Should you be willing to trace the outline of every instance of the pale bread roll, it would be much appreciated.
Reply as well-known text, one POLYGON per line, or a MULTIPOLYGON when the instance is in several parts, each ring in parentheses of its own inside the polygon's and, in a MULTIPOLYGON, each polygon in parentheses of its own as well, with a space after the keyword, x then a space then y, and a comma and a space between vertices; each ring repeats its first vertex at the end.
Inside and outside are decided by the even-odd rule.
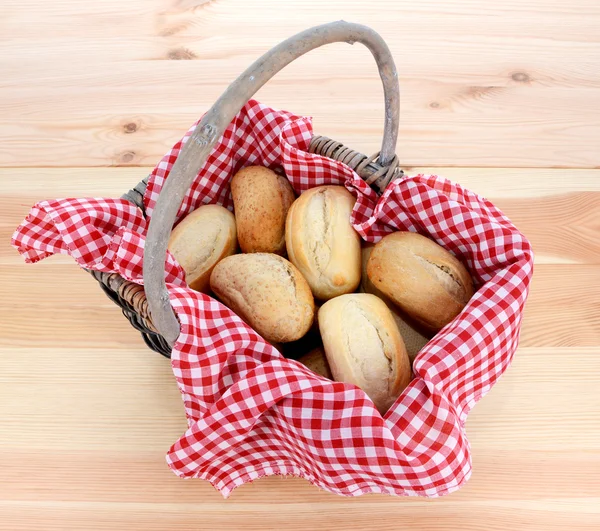
POLYGON ((394 318, 404 342, 411 364, 412 365, 416 356, 420 351, 428 342, 429 338, 424 335, 408 323, 406 318, 399 313, 399 310, 390 299, 377 289, 369 279, 367 273, 367 263, 374 245, 370 243, 364 243, 362 250, 362 271, 360 292, 373 294, 383 300, 388 306, 394 318))
POLYGON ((298 359, 298 361, 317 374, 318 374, 333 381, 333 379, 323 346, 320 346, 315 348, 308 353, 298 359))
POLYGON ((236 227, 234 215, 224 207, 217 205, 202 205, 185 217, 173 230, 169 238, 168 249, 185 271, 187 284, 194 290, 207 293, 209 289, 209 283, 210 275, 215 265, 222 259, 235 253, 237 246, 236 227))
POLYGON ((350 220, 351 213, 356 200, 343 186, 320 186, 306 191, 293 203, 288 212, 286 224, 286 241, 288 257, 305 277, 317 299, 326 300, 356 290, 360 281, 360 238, 352 226, 350 220))
POLYGON ((265 167, 259 166, 249 166, 237 172, 231 181, 231 189, 236 220, 238 241, 241 249, 244 253, 263 252, 285 255, 285 223, 288 210, 295 198, 294 192, 288 180, 265 167))
POLYGON ((269 342, 283 343, 296 340, 305 335, 314 322, 314 300, 308 284, 297 269, 288 261, 278 255, 265 253, 253 253, 233 255, 221 261, 213 270, 210 281, 211 288, 220 300, 237 314, 269 342))
POLYGON ((371 294, 345 294, 326 302, 319 311, 319 323, 327 359, 334 379, 359 386, 371 399, 381 414, 385 413, 408 384, 411 378, 410 362, 401 336, 390 310, 382 300, 371 294))
POLYGON ((367 263, 367 275, 372 284, 393 301, 426 332, 435 333, 455 318, 469 301, 473 294, 473 283, 468 271, 452 254, 433 241, 417 233, 405 232, 397 232, 385 236, 373 249, 367 263))

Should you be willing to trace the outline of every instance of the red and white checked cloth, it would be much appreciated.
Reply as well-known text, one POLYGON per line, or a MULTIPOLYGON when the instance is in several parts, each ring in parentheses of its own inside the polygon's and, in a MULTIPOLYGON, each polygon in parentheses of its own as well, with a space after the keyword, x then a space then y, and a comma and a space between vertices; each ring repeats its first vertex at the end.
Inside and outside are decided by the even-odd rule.
MULTIPOLYGON (((364 240, 374 242, 393 230, 408 230, 427 235, 451 251, 469 267, 479 289, 462 313, 424 348, 414 363, 414 379, 383 418, 367 396, 357 387, 319 377, 295 361, 284 358, 230 310, 212 298, 186 288, 183 271, 169 254, 167 265, 167 282, 171 303, 181 323, 181 333, 172 353, 172 367, 182 394, 189 428, 168 452, 167 463, 178 476, 208 479, 226 498, 236 486, 272 474, 301 476, 322 489, 341 495, 355 496, 373 492, 400 495, 437 496, 456 490, 471 474, 470 447, 465 435, 465 417, 476 402, 485 395, 508 366, 517 347, 523 310, 534 266, 531 245, 499 210, 485 199, 438 176, 417 175, 392 182, 380 199, 347 165, 306 152, 312 135, 312 120, 250 101, 232 122, 185 197, 178 219, 203 203, 218 203, 232 208, 228 182, 237 169, 250 164, 282 167, 297 193, 321 184, 343 184, 358 198, 351 222, 364 240)), ((147 221, 135 207, 121 199, 62 199, 38 203, 15 233, 12 243, 29 263, 55 253, 69 253, 81 266, 102 271, 111 271, 142 284, 142 258, 147 221)), ((193 127, 157 165, 150 178, 145 199, 149 217, 164 181, 193 127)))

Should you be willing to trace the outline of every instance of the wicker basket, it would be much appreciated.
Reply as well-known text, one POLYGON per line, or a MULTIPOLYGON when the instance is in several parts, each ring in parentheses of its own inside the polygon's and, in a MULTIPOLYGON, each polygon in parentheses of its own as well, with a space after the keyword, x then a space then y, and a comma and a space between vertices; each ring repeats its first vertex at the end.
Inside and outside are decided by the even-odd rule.
MULTIPOLYGON (((173 180, 178 170, 183 180, 190 182, 195 177, 214 144, 230 121, 225 118, 218 124, 211 123, 211 118, 235 114, 268 79, 296 58, 313 49, 332 42, 361 42, 371 50, 377 62, 384 87, 385 103, 385 127, 382 151, 369 157, 345 146, 341 143, 323 136, 314 136, 311 141, 309 151, 342 162, 351 168, 380 194, 391 181, 404 175, 394 154, 398 127, 398 84, 396 70, 389 50, 379 35, 367 27, 341 21, 309 29, 281 43, 259 59, 238 78, 207 113, 188 142, 184 146, 172 171, 169 181, 173 180)), ((151 316, 149 301, 142 286, 125 280, 117 274, 89 271, 110 299, 117 304, 134 328, 140 331, 145 342, 153 350, 170 358, 172 340, 167 340, 151 316)), ((143 199, 147 184, 147 177, 121 197, 136 205, 145 214, 143 199)), ((158 213, 161 203, 174 205, 173 216, 181 201, 169 196, 169 191, 164 190, 159 199, 153 219, 168 221, 158 213)), ((164 264, 164 250, 162 256, 151 257, 164 264)), ((148 237, 148 243, 152 238, 152 223, 148 237)), ((146 260, 143 270, 146 277, 146 260)))
POLYGON ((13 244, 30 263, 60 252, 70 254, 82 267, 123 274, 92 272, 108 296, 116 303, 152 349, 169 357, 183 400, 189 427, 167 453, 167 463, 179 477, 208 479, 226 497, 238 486, 261 477, 275 474, 299 476, 332 493, 351 496, 374 492, 398 495, 439 496, 455 490, 469 478, 472 469, 470 449, 464 428, 467 415, 475 403, 488 392, 509 365, 516 350, 533 268, 532 246, 504 214, 489 201, 455 183, 431 174, 406 177, 389 186, 391 180, 402 175, 395 152, 398 127, 399 92, 397 75, 389 49, 377 34, 364 26, 339 22, 313 28, 288 39, 260 58, 233 83, 201 119, 163 159, 151 176, 123 196, 128 201, 72 199, 43 201, 34 206, 13 237, 13 244), (227 186, 232 174, 249 161, 270 165, 281 164, 300 191, 334 179, 337 184, 350 182, 358 193, 353 219, 365 240, 372 241, 394 229, 424 233, 465 261, 479 288, 461 315, 426 344, 413 363, 413 379, 383 418, 367 395, 356 386, 324 379, 294 360, 282 356, 224 306, 185 287, 183 272, 167 254, 167 243, 176 218, 211 198, 230 206, 227 186), (381 152, 369 158, 323 136, 310 137, 312 128, 307 118, 277 120, 292 113, 274 112, 255 101, 247 107, 262 109, 252 114, 240 113, 256 91, 281 69, 301 55, 324 44, 341 41, 362 43, 373 53, 383 82, 385 103, 384 130, 381 152), (233 142, 225 132, 237 115, 250 128, 233 142), (368 187, 386 192, 379 202, 368 187), (276 156, 263 155, 270 147, 279 148, 276 156), (252 136, 255 128, 268 134, 252 136))

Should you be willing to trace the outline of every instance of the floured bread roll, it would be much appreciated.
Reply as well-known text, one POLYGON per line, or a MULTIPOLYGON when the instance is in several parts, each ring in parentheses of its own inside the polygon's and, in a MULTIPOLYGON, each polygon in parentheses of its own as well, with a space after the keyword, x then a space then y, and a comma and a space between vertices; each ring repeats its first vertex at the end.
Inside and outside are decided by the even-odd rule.
POLYGON ((297 267, 307 280, 315 297, 321 300, 326 300, 356 290, 360 281, 360 238, 349 221, 356 198, 342 186, 320 186, 306 191, 293 203, 288 212, 286 224, 286 243, 289 260, 297 267))
POLYGON ((401 336, 390 310, 384 302, 374 295, 358 293, 342 295, 325 303, 319 311, 319 324, 327 359, 334 379, 359 386, 370 397, 381 414, 385 413, 408 384, 411 378, 410 362, 401 336))
POLYGON ((195 291, 208 292, 210 275, 215 265, 222 259, 235 253, 237 246, 236 227, 234 215, 224 207, 217 205, 202 205, 185 217, 172 231, 168 244, 168 249, 185 271, 187 284, 195 291))

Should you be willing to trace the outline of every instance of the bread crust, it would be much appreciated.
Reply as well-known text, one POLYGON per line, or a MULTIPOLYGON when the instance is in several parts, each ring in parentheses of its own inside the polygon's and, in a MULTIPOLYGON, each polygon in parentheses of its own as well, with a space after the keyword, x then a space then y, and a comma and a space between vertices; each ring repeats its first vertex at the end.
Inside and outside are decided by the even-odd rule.
POLYGON ((356 200, 353 195, 341 186, 320 186, 306 191, 294 202, 288 212, 286 224, 286 243, 289 258, 305 277, 317 299, 326 300, 356 290, 360 281, 360 237, 351 225, 350 218, 356 200))
POLYGON ((367 275, 372 284, 409 316, 427 333, 435 333, 455 318, 469 301, 473 294, 473 283, 468 271, 458 259, 438 244, 420 234, 409 232, 397 232, 385 236, 373 249, 367 263, 367 275))
POLYGON ((360 288, 360 292, 373 294, 381 299, 386 303, 392 314, 402 337, 412 366, 412 364, 417 355, 428 342, 431 334, 423 334, 411 322, 409 318, 394 304, 392 300, 375 287, 368 277, 367 272, 367 263, 375 244, 369 243, 364 243, 361 251, 362 263, 362 271, 360 288))
POLYGON ((313 323, 314 315, 314 300, 308 284, 297 269, 287 260, 277 255, 269 253, 236 254, 223 260, 212 271, 210 282, 211 288, 220 300, 237 314, 269 342, 283 343, 297 340, 306 334, 313 323))
POLYGON ((321 345, 315 348, 303 356, 298 359, 298 361, 317 374, 318 374, 333 381, 333 377, 331 373, 324 349, 321 345))
POLYGON ((386 412, 410 381, 411 373, 410 362, 401 336, 390 310, 382 300, 372 294, 354 293, 334 298, 324 304, 319 311, 320 328, 327 359, 334 379, 359 386, 370 397, 382 415, 386 412))
POLYGON ((209 282, 211 272, 217 263, 224 258, 235 253, 237 248, 236 224, 234 216, 230 211, 220 205, 202 205, 185 217, 173 230, 169 238, 168 249, 185 271, 187 284, 194 290, 207 293, 210 291, 209 282))
POLYGON ((285 225, 287 213, 295 198, 294 192, 287 178, 277 174, 266 167, 258 166, 249 166, 237 172, 231 181, 231 188, 237 227, 237 236, 241 250, 245 253, 261 252, 274 253, 284 256, 286 252, 285 239, 285 225))

